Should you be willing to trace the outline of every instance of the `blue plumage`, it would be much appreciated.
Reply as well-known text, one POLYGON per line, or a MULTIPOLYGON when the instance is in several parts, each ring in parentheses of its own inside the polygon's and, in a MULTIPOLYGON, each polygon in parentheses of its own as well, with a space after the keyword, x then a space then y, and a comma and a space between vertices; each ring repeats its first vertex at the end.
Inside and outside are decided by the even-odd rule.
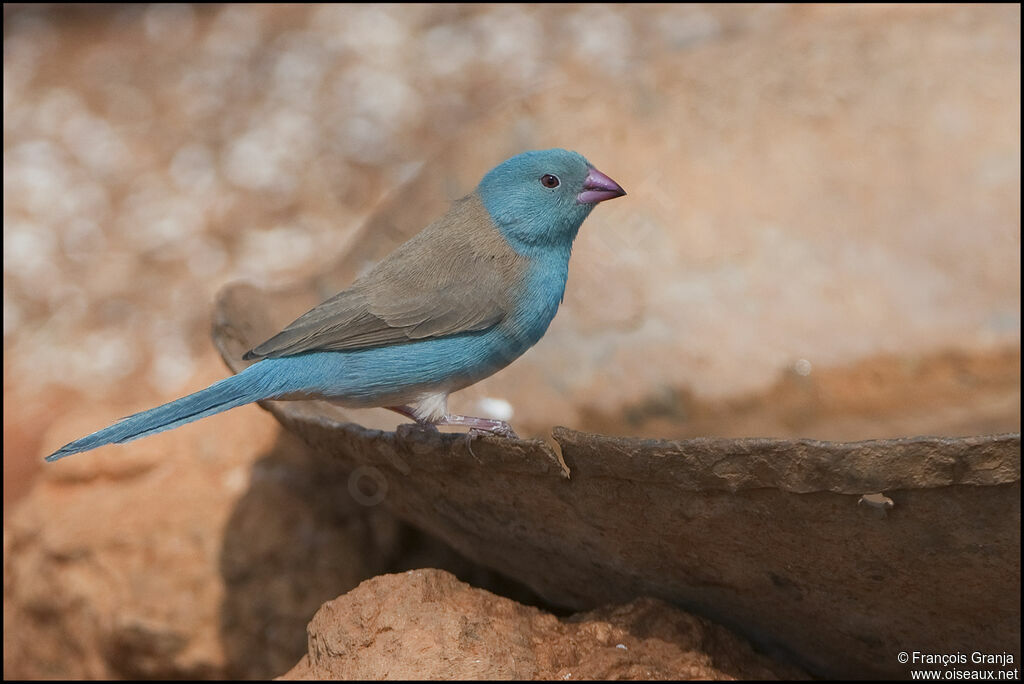
POLYGON ((399 248, 349 288, 302 316, 274 337, 250 351, 245 358, 262 359, 240 373, 176 401, 128 417, 111 426, 69 444, 46 458, 50 461, 108 444, 125 442, 173 428, 244 404, 266 399, 324 398, 349 407, 387 407, 425 423, 459 425, 515 437, 510 427, 501 421, 448 414, 446 396, 497 372, 543 337, 564 295, 572 243, 580 227, 596 203, 626 194, 621 187, 573 151, 550 150, 522 153, 489 171, 473 194, 456 202, 447 214, 399 248))
POLYGON ((181 426, 190 422, 259 400, 281 394, 281 384, 286 378, 263 364, 256 364, 236 375, 217 382, 203 390, 155 408, 129 416, 108 427, 66 445, 46 458, 47 461, 54 461, 69 455, 86 451, 108 444, 127 442, 181 426))

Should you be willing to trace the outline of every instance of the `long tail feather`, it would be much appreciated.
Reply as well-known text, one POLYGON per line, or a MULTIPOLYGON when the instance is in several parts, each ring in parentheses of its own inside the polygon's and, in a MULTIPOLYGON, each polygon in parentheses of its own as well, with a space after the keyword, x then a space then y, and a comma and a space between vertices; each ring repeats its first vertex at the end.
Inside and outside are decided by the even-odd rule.
POLYGON ((55 461, 67 456, 112 443, 123 443, 175 428, 193 421, 253 402, 281 395, 283 388, 277 380, 279 374, 272 372, 272 365, 265 361, 249 367, 242 372, 218 382, 202 390, 158 407, 129 416, 108 427, 72 442, 46 457, 46 461, 55 461))

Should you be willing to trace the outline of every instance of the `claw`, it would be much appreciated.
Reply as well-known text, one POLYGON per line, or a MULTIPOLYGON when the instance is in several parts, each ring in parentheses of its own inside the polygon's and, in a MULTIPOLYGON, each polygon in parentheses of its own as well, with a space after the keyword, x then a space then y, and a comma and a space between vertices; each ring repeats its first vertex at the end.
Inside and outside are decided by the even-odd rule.
POLYGON ((466 433, 466 448, 478 463, 482 463, 482 461, 475 453, 472 448, 472 443, 474 439, 485 431, 480 430, 473 428, 466 433))
POLYGON ((517 433, 513 430, 511 426, 506 423, 503 423, 495 428, 491 433, 510 439, 519 439, 517 433))

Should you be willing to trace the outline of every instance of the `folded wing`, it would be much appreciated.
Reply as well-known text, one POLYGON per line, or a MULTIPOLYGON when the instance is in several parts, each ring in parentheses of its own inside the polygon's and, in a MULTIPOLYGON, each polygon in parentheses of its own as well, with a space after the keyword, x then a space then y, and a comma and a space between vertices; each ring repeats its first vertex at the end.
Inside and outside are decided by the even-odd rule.
POLYGON ((479 200, 472 195, 456 202, 447 214, 393 252, 363 278, 294 321, 282 331, 246 354, 245 359, 273 358, 313 351, 342 351, 406 343, 412 341, 485 330, 499 323, 510 311, 521 292, 526 261, 510 247, 493 224, 479 200))

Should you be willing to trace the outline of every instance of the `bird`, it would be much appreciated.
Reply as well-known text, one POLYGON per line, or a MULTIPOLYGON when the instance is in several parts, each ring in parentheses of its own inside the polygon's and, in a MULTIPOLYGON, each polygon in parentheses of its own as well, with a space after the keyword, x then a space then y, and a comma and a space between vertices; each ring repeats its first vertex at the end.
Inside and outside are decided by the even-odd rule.
POLYGON ((625 195, 626 191, 577 152, 561 149, 525 151, 502 162, 486 173, 473 192, 452 202, 448 212, 401 245, 351 285, 296 319, 280 332, 247 352, 243 359, 257 361, 239 372, 185 397, 133 415, 68 444, 46 457, 48 462, 113 443, 130 442, 256 401, 322 399, 349 408, 386 407, 423 425, 465 426, 471 435, 486 434, 518 438, 506 421, 453 414, 447 411, 448 394, 472 385, 505 367, 540 340, 550 325, 564 296, 573 243, 583 222, 598 203, 625 195))

